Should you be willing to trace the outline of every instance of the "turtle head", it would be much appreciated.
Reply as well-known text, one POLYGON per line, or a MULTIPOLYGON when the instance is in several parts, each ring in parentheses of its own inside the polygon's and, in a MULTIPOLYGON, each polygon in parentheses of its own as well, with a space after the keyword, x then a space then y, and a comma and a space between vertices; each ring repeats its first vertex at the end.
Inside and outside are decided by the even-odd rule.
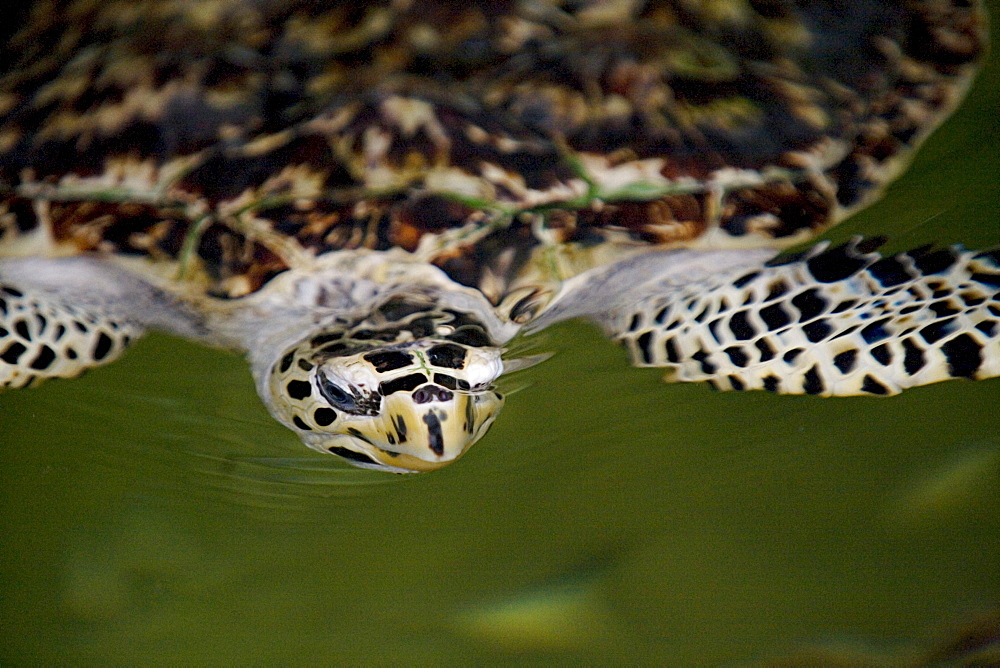
POLYGON ((454 461, 487 432, 503 405, 503 396, 493 389, 493 381, 504 371, 500 348, 471 346, 440 339, 426 339, 381 347, 348 348, 335 352, 305 344, 290 350, 271 368, 266 399, 277 419, 297 432, 309 447, 341 456, 359 467, 397 472, 431 471, 454 461))

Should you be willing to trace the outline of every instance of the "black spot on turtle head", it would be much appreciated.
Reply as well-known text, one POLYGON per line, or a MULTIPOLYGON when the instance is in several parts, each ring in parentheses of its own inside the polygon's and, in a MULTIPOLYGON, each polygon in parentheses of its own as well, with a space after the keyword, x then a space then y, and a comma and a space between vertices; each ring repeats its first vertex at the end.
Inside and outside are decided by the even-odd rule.
POLYGON ((446 388, 452 390, 470 390, 471 386, 467 381, 445 374, 435 373, 433 377, 433 382, 446 388))
POLYGON ((333 409, 326 407, 319 407, 314 411, 313 416, 314 421, 321 427, 326 427, 332 424, 337 418, 337 413, 333 409))
POLYGON ((367 354, 363 356, 365 360, 374 366, 376 371, 381 373, 406 367, 413 363, 413 359, 411 355, 401 351, 389 350, 387 351, 378 351, 367 354))
POLYGON ((286 384, 286 389, 290 397, 297 400, 301 400, 310 396, 312 392, 312 387, 309 382, 300 380, 291 380, 286 384))
POLYGON ((296 427, 302 430, 309 431, 313 430, 297 415, 293 417, 293 422, 296 427))
POLYGON ((395 418, 395 424, 399 441, 399 443, 404 443, 407 439, 407 425, 404 417, 398 414, 395 418))
POLYGON ((371 440, 366 436, 362 432, 356 428, 351 427, 346 431, 350 434, 356 438, 368 444, 372 444, 371 440))
POLYGON ((295 351, 293 350, 287 353, 281 360, 279 367, 279 371, 283 373, 287 372, 293 362, 295 351))
POLYGON ((426 376, 421 373, 415 373, 388 381, 383 381, 379 386, 379 393, 384 396, 388 396, 396 392, 403 391, 410 391, 427 382, 426 376))
POLYGON ((427 354, 430 363, 436 366, 445 368, 458 369, 464 368, 465 364, 466 351, 461 346, 453 344, 448 343, 436 345, 429 349, 427 354))
POLYGON ((327 448, 329 452, 348 460, 368 464, 378 464, 373 459, 366 455, 344 447, 338 446, 332 446, 327 448))
POLYGON ((428 427, 429 447, 436 455, 441 456, 444 452, 444 443, 443 434, 439 418, 433 411, 429 411, 422 419, 428 427))

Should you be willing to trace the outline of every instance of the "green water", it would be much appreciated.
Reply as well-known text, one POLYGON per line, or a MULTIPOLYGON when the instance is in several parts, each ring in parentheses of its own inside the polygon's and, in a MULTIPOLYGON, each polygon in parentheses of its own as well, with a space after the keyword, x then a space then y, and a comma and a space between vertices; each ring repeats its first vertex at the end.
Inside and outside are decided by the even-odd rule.
MULTIPOLYGON (((266 415, 241 358, 160 335, 142 340, 119 362, 81 378, 0 396, 0 664, 405 664, 572 663, 683 664, 754 663, 815 647, 897 658, 1000 602, 1000 381, 943 383, 887 399, 828 399, 714 392, 703 386, 662 385, 657 371, 628 368, 624 354, 585 324, 572 323, 544 333, 537 346, 559 352, 553 359, 510 380, 514 393, 490 434, 457 464, 430 475, 399 477, 345 468, 328 456, 312 453, 266 415)), ((1000 243, 1000 73, 995 55, 961 111, 928 142, 909 172, 882 201, 829 235, 888 234, 894 250, 937 240, 979 247, 1000 243)))

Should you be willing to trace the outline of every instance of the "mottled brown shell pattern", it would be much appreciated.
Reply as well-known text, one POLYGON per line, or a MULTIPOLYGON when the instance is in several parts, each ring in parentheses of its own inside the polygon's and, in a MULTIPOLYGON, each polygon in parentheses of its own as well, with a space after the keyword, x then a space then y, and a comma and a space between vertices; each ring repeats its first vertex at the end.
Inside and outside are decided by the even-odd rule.
POLYGON ((872 199, 902 167, 902 160, 956 105, 984 48, 984 17, 977 3, 940 0, 861 0, 849 3, 766 0, 661 1, 619 0, 466 3, 441 0, 318 3, 301 0, 154 0, 35 1, 4 28, 0 87, 0 244, 14 249, 20 241, 56 255, 88 251, 147 256, 177 269, 177 276, 221 299, 246 296, 304 258, 345 249, 403 249, 498 303, 538 268, 540 249, 556 247, 593 262, 586 249, 692 245, 783 245, 823 229, 872 199))

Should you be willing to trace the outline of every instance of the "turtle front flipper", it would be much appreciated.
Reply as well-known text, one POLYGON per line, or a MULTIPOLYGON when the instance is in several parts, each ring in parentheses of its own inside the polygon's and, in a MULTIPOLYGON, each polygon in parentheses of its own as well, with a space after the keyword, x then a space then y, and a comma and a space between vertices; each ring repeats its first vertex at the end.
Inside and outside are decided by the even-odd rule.
POLYGON ((644 297, 598 319, 626 346, 635 365, 671 368, 668 380, 711 382, 718 389, 763 389, 780 393, 825 395, 891 395, 907 388, 959 377, 979 380, 1000 375, 1000 249, 974 253, 957 247, 935 250, 924 248, 885 258, 871 250, 878 243, 857 240, 831 249, 823 244, 792 260, 779 258, 758 270, 724 272, 644 297))
POLYGON ((118 357, 133 339, 143 333, 140 327, 121 318, 115 318, 98 307, 60 296, 50 291, 13 280, 0 271, 0 389, 30 386, 49 378, 77 376, 88 368, 109 363, 118 357))

